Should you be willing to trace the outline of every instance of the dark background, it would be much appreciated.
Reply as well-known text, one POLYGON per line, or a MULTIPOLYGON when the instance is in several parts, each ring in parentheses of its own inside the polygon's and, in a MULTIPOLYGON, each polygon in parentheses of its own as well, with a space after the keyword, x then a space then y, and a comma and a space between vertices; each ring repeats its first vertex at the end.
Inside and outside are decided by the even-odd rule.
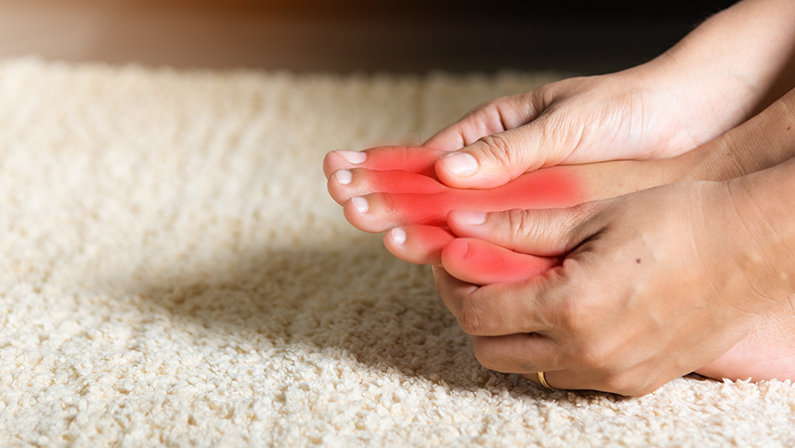
POLYGON ((0 0, 0 57, 36 53, 50 59, 120 63, 136 62, 179 67, 286 69, 297 72, 362 72, 425 73, 436 70, 452 72, 494 72, 502 70, 553 70, 583 74, 606 73, 642 63, 663 52, 708 17, 735 3, 727 0, 610 1, 426 0, 0 0))
POLYGON ((600 1, 570 0, 491 0, 331 0, 232 0, 228 3, 234 3, 244 8, 253 6, 265 10, 303 14, 308 12, 340 14, 401 14, 468 15, 497 17, 521 15, 556 17, 669 17, 699 20, 733 4, 736 1, 718 0, 697 0, 639 1, 613 0, 600 1))

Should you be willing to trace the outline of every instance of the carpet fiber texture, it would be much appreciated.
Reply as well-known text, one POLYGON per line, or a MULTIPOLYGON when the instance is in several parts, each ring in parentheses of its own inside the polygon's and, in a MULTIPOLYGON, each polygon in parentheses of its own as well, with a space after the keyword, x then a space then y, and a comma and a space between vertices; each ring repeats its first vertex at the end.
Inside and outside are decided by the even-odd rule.
POLYGON ((724 445, 795 446, 795 387, 788 382, 734 383, 684 377, 645 397, 627 400, 606 394, 546 391, 520 378, 483 369, 472 356, 470 342, 436 294, 429 269, 395 260, 382 247, 380 236, 363 234, 348 225, 327 193, 320 163, 326 151, 390 143, 417 143, 485 99, 525 90, 554 79, 552 75, 448 76, 296 76, 286 73, 190 71, 60 64, 27 57, 0 63, 0 446, 506 446, 720 446, 724 445))

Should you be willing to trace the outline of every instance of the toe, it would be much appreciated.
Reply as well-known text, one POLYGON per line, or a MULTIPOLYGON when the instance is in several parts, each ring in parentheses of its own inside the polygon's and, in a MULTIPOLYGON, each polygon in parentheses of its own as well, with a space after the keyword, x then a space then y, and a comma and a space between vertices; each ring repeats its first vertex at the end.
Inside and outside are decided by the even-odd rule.
POLYGON ((347 220, 355 227, 363 231, 373 233, 377 233, 385 231, 402 224, 391 206, 387 195, 378 193, 366 195, 353 197, 344 204, 344 214, 347 220))
POLYGON ((353 151, 334 151, 326 154, 323 164, 324 174, 328 178, 336 171, 341 169, 366 168, 379 171, 404 171, 435 178, 434 165, 435 161, 445 153, 443 151, 422 147, 387 146, 374 148, 359 152, 353 151))
POLYGON ((373 193, 406 194, 439 194, 449 189, 435 180, 426 176, 414 173, 402 171, 378 171, 361 168, 354 169, 339 169, 329 176, 328 183, 328 190, 334 200, 342 205, 353 197, 367 195, 373 193))
POLYGON ((326 154, 324 158, 323 165, 324 173, 327 179, 335 172, 342 169, 348 169, 360 166, 367 160, 367 152, 343 151, 333 151, 326 154))
POLYGON ((452 207, 445 202, 445 195, 403 194, 374 193, 368 195, 352 197, 344 206, 345 217, 355 227, 366 232, 377 233, 385 231, 397 226, 412 225, 445 226, 446 215, 452 207))
POLYGON ((398 258, 408 262, 418 264, 441 265, 441 256, 443 247, 455 238, 450 231, 439 227, 417 225, 417 226, 395 227, 384 235, 384 244, 389 251, 398 258))
POLYGON ((483 285, 498 283, 506 283, 521 282, 543 273, 560 263, 558 258, 542 257, 514 252, 481 240, 469 238, 458 238, 446 245, 442 254, 442 264, 449 273, 460 280, 474 284, 483 285))

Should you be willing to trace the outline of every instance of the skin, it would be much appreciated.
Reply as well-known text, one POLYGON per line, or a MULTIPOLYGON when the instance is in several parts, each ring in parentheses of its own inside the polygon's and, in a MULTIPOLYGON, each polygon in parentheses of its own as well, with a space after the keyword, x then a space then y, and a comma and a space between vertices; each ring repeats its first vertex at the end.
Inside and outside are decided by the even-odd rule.
MULTIPOLYGON (((460 209, 483 211, 497 211, 515 209, 561 207, 617 196, 668 183, 697 180, 727 180, 777 165, 795 155, 795 147, 789 143, 788 127, 794 124, 795 92, 790 92, 763 112, 720 137, 676 158, 646 161, 617 161, 583 165, 551 167, 527 173, 506 185, 488 190, 464 190, 447 187, 438 180, 431 166, 442 152, 428 148, 382 147, 359 152, 356 164, 344 157, 353 157, 347 152, 332 152, 325 157, 324 170, 328 178, 328 189, 335 201, 344 206, 345 215, 352 224, 361 230, 376 233, 399 227, 408 236, 403 244, 396 244, 391 231, 385 237, 385 244, 397 257, 413 263, 440 265, 443 248, 454 238, 451 233, 437 227, 445 227, 445 220, 450 211, 460 209), (360 212, 351 201, 355 196, 367 201, 367 212, 360 212), (339 181, 341 171, 345 172, 346 184, 339 181)), ((500 279, 481 283, 492 283, 500 279)))
MULTIPOLYGON (((775 126, 791 118, 792 100, 772 104, 781 116, 744 123, 745 132, 727 134, 715 144, 702 146, 689 160, 680 155, 725 132, 763 109, 795 84, 795 4, 787 0, 745 0, 707 21, 671 50, 647 64, 617 74, 561 81, 524 94, 500 99, 483 105, 427 142, 424 150, 404 150, 403 164, 392 159, 379 166, 376 155, 340 163, 341 152, 328 155, 325 164, 331 195, 346 206, 346 216, 355 226, 371 232, 393 228, 384 239, 391 251, 407 261, 435 264, 440 292, 456 314, 446 281, 459 282, 474 290, 498 291, 495 295, 481 294, 495 304, 501 304, 511 286, 535 281, 573 266, 568 253, 536 252, 529 254, 507 249, 485 238, 458 238, 440 222, 439 213, 467 204, 480 211, 513 206, 525 208, 562 206, 576 195, 558 198, 558 203, 539 204, 544 192, 535 191, 535 202, 515 193, 519 188, 488 192, 490 198, 459 189, 484 189, 509 185, 537 168, 618 159, 655 159, 673 157, 673 165, 656 164, 636 165, 634 172, 623 171, 629 165, 600 164, 574 171, 542 172, 567 179, 582 200, 598 199, 676 181, 711 178, 719 183, 684 184, 701 192, 701 210, 712 206, 717 214, 730 212, 711 202, 725 200, 725 185, 746 185, 726 180, 775 165, 790 158, 789 127, 775 126), (408 180, 392 175, 392 182, 382 182, 371 172, 386 169, 407 171, 427 178, 408 180), (342 184, 335 171, 349 170, 342 184), (546 265, 555 266, 539 276, 546 265)), ((762 289, 754 284, 758 307, 748 306, 744 319, 737 313, 719 313, 720 326, 688 353, 676 353, 673 344, 661 352, 638 350, 640 342, 666 341, 665 336, 624 339, 639 344, 620 344, 619 330, 594 334, 585 325, 552 342, 567 343, 572 360, 582 355, 586 364, 555 370, 525 362, 521 366, 525 371, 546 370, 548 380, 558 387, 598 389, 631 395, 643 394, 657 387, 677 371, 710 358, 731 340, 739 341, 726 353, 697 371, 711 377, 790 378, 793 347, 793 308, 790 299, 774 300, 777 288, 762 289), (576 378, 566 387, 556 383, 558 373, 563 382, 576 378), (656 366, 648 376, 641 366, 656 366)), ((672 214, 683 212, 667 195, 685 198, 699 195, 670 186, 662 193, 616 209, 614 222, 604 209, 588 219, 600 217, 613 225, 580 242, 597 261, 616 247, 599 245, 600 240, 616 241, 617 245, 639 240, 620 236, 647 227, 651 236, 642 233, 641 243, 657 243, 659 252, 682 250, 681 256, 660 267, 679 267, 689 261, 687 247, 671 243, 681 232, 654 241, 655 233, 687 228, 688 223, 670 222, 668 229, 631 221, 640 209, 654 213, 653 203, 672 214)), ((654 298, 632 291, 608 291, 635 282, 635 277, 605 286, 610 297, 640 296, 637 309, 674 323, 683 312, 667 315, 664 308, 679 309, 691 307, 691 302, 654 308, 654 298)), ((778 252, 782 265, 775 264, 760 273, 737 261, 731 280, 749 270, 764 285, 785 283, 790 274, 779 269, 793 264, 778 252), (780 282, 764 278, 764 273, 776 272, 780 282)), ((476 336, 476 355, 486 365, 520 359, 526 352, 505 350, 499 343, 484 343, 476 336)), ((504 310, 479 308, 474 301, 461 309, 484 311, 456 313, 465 330, 501 314, 504 310)), ((682 274, 698 272, 705 278, 725 276, 733 268, 712 262, 682 270, 682 274)), ((724 249, 703 233, 695 252, 706 259, 724 249)), ((774 198, 773 208, 787 201, 758 186, 753 190, 767 192, 743 203, 749 208, 774 198)), ((724 260, 746 260, 750 249, 737 242, 724 260)), ((455 211, 446 224, 467 237, 460 214, 455 211)), ((588 285, 594 278, 569 276, 569 287, 588 285)), ((609 307, 609 299, 601 312, 608 321, 622 309, 609 307)), ((708 292, 680 287, 710 305, 708 292)), ((520 334, 499 335, 507 339, 528 338, 527 327, 520 334)), ((572 304, 556 311, 563 324, 572 304)), ((509 219, 511 229, 523 227, 517 216, 509 219)), ((520 313, 512 316, 528 324, 534 317, 528 312, 526 319, 520 313)), ((711 326, 692 325, 689 330, 704 332, 711 326)), ((733 244, 736 237, 758 238, 759 234, 730 235, 733 244)), ((766 224, 771 212, 765 208, 760 214, 766 224)), ((760 222, 757 216, 743 219, 741 223, 760 222)), ((670 280, 661 269, 651 273, 670 280)), ((779 225, 772 234, 776 238, 785 226, 779 225)), ((609 259, 589 264, 610 266, 609 259)), ((593 274, 610 279, 611 271, 593 274)), ((698 312, 693 311, 691 322, 698 322, 698 312)), ((547 335, 530 330, 530 337, 547 335)), ((791 285, 778 289, 787 295, 791 285)))
POLYGON ((600 76, 569 79, 547 85, 527 93, 496 99, 477 108, 458 122, 441 131, 424 145, 449 152, 435 164, 437 177, 446 185, 458 188, 493 188, 540 167, 589 163, 621 159, 641 160, 674 157, 711 140, 755 115, 795 86, 795 3, 789 0, 746 0, 712 17, 664 54, 648 63, 617 73, 600 76))
POLYGON ((548 383, 562 389, 591 389, 633 396, 648 394, 674 378, 709 365, 734 350, 742 352, 760 340, 772 345, 758 347, 763 353, 745 351, 739 360, 726 359, 723 363, 739 362, 731 376, 748 375, 757 380, 769 378, 795 379, 795 341, 793 328, 795 296, 795 228, 790 216, 795 204, 795 160, 773 168, 729 181, 679 183, 565 209, 525 210, 491 213, 473 222, 472 217, 451 212, 450 224, 456 234, 476 238, 523 253, 565 257, 561 265, 523 282, 477 286, 454 277, 442 268, 435 268, 436 285, 444 301, 473 339, 474 354, 484 366, 503 372, 517 372, 534 381, 536 371, 545 371, 548 383), (750 340, 746 335, 761 324, 770 327, 750 340))
MULTIPOLYGON (((791 91, 757 116, 713 141, 677 158, 651 161, 621 161, 587 165, 549 168, 545 171, 563 171, 577 180, 582 197, 612 197, 666 183, 699 180, 723 182, 779 165, 795 155, 795 91, 791 91)), ((517 247, 481 233, 469 233, 462 220, 466 213, 453 211, 447 222, 452 229, 394 221, 394 216, 406 216, 399 212, 380 215, 377 211, 389 207, 377 205, 365 213, 349 215, 353 224, 380 222, 379 232, 399 223, 398 233, 403 232, 400 242, 395 240, 395 229, 385 234, 385 244, 395 255, 408 261, 445 267, 436 271, 442 297, 452 291, 446 284, 455 281, 473 290, 486 290, 477 297, 494 296, 481 300, 501 303, 500 297, 509 286, 528 282, 566 266, 566 252, 542 251, 516 251, 517 247), (358 221, 360 215, 373 215, 358 221), (475 285, 491 285, 480 289, 475 285)), ((735 326, 734 339, 726 337, 696 358, 702 365, 682 364, 687 371, 667 370, 669 374, 696 371, 709 377, 741 379, 793 378, 790 353, 795 352, 792 303, 782 300, 735 326)), ((392 170, 382 171, 367 168, 371 162, 376 167, 393 152, 406 155, 419 154, 418 159, 432 160, 430 150, 422 148, 378 148, 364 152, 360 163, 352 163, 336 152, 327 156, 325 166, 329 179, 329 189, 338 202, 349 205, 354 194, 364 194, 377 185, 398 189, 364 197, 380 200, 393 193, 403 194, 392 170), (340 169, 351 171, 351 181, 343 185, 338 184, 335 173, 340 169), (381 185, 377 180, 382 175, 391 180, 381 185)), ((432 185, 436 195, 443 199, 452 195, 456 204, 478 195, 495 194, 490 191, 449 189, 438 182, 426 165, 414 165, 415 175, 425 175, 425 181, 410 185, 432 185)), ((483 335, 473 333, 478 341, 476 354, 486 366, 507 372, 526 373, 530 364, 524 364, 524 370, 495 362, 507 351, 477 338, 483 335)), ((605 383, 597 387, 590 383, 570 388, 592 388, 631 395, 646 393, 673 377, 662 375, 644 386, 612 387, 620 381, 605 373, 605 383)), ((631 216, 644 215, 636 210, 660 207, 644 199, 625 207, 632 210, 631 216)), ((659 277, 667 282, 679 275, 647 262, 643 269, 659 269, 659 277)), ((638 229, 651 224, 630 222, 613 225, 618 229, 638 229)), ((669 237, 679 234, 679 228, 660 217, 659 221, 673 229, 669 237)), ((457 314, 464 329, 471 331, 467 315, 457 314)), ((665 217, 684 211, 660 208, 665 217)), ((614 275, 603 272, 593 278, 613 279, 614 275)), ((728 232, 723 240, 733 241, 743 235, 733 236, 728 232)), ((584 285, 592 283, 581 275, 576 281, 584 285)), ((497 309, 482 312, 486 316, 499 315, 497 309)), ((677 284, 677 288, 691 291, 691 287, 677 284)), ((530 177, 539 175, 538 171, 524 175, 530 177)), ((448 303, 454 313, 460 308, 448 303)), ((411 200, 402 204, 411 207, 411 200)), ((384 204, 395 205, 387 199, 384 204)), ((713 213, 724 213, 717 208, 713 213)))

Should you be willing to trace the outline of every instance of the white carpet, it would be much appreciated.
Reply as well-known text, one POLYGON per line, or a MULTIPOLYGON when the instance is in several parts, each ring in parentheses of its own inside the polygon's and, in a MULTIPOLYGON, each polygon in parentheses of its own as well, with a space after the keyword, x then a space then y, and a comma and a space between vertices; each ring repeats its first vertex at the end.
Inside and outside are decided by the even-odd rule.
POLYGON ((623 399, 600 393, 547 392, 515 376, 491 372, 479 366, 464 335, 435 293, 429 269, 395 260, 381 247, 380 236, 363 234, 347 225, 338 206, 327 195, 320 164, 325 151, 399 142, 416 143, 485 99, 530 88, 552 77, 509 75, 490 77, 295 76, 285 73, 215 73, 67 65, 20 58, 0 64, 0 446, 506 446, 747 446, 795 446, 795 387, 788 382, 729 383, 683 378, 642 399, 623 399))

